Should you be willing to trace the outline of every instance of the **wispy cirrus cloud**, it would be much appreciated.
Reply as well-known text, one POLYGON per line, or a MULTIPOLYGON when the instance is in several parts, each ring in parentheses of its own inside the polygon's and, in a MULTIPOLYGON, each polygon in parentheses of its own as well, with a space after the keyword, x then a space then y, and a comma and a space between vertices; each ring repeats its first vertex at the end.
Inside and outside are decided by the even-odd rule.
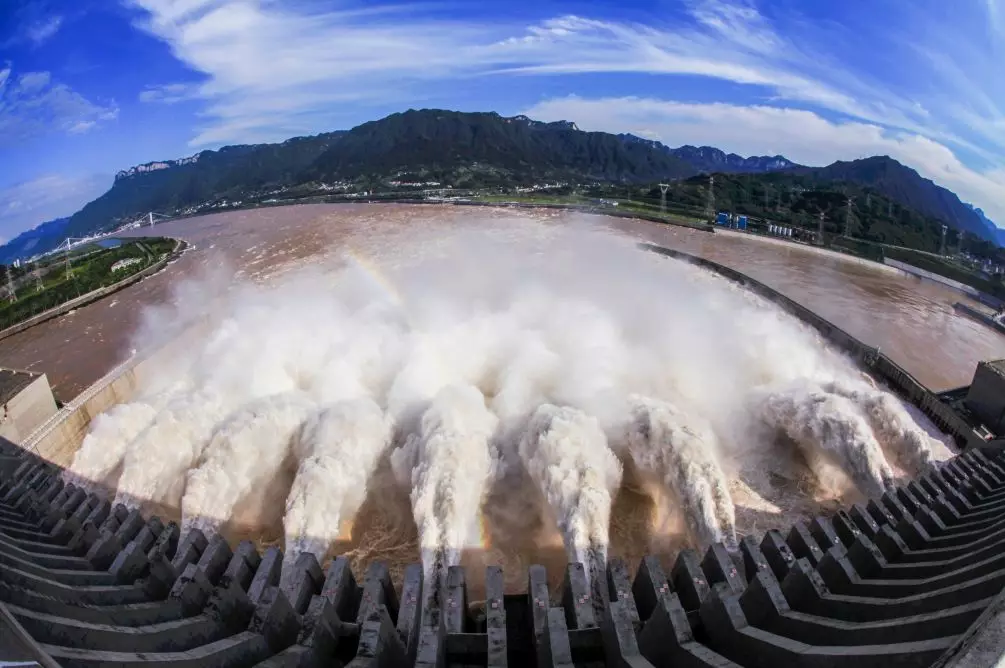
MULTIPOLYGON (((123 0, 140 11, 138 25, 168 45, 177 58, 204 79, 199 85, 172 83, 141 92, 143 101, 201 100, 204 105, 193 146, 268 140, 333 128, 332 120, 348 105, 413 101, 429 82, 464 82, 480 76, 500 83, 537 78, 595 81, 596 75, 641 74, 663 77, 668 82, 699 78, 731 85, 752 108, 811 112, 834 127, 872 128, 883 137, 914 136, 940 147, 959 165, 958 152, 983 162, 981 175, 1001 164, 1005 151, 1005 91, 991 84, 999 67, 984 46, 966 38, 969 30, 999 10, 998 0, 977 0, 952 12, 971 22, 947 25, 921 5, 941 6, 933 0, 887 0, 882 24, 849 14, 849 21, 810 21, 789 4, 771 14, 754 0, 679 0, 680 11, 673 20, 636 23, 604 17, 566 15, 528 24, 513 20, 446 19, 401 6, 318 12, 305 5, 256 0, 123 0)), ((780 127, 772 139, 781 147, 791 133, 780 127)), ((918 149, 910 158, 932 161, 942 150, 924 154, 918 149)), ((822 135, 802 139, 835 150, 822 135)))
MULTIPOLYGON (((706 0, 689 3, 690 20, 684 24, 653 26, 565 15, 531 25, 434 20, 386 13, 389 8, 308 14, 280 4, 229 0, 128 0, 144 12, 141 26, 170 45, 175 56, 208 79, 197 94, 210 102, 208 128, 193 141, 197 144, 229 139, 226 126, 246 127, 268 122, 274 111, 313 113, 321 103, 387 96, 399 92, 402 83, 485 75, 559 75, 621 73, 701 76, 763 89, 766 97, 814 106, 884 124, 913 125, 923 118, 916 105, 886 91, 879 83, 843 78, 831 59, 780 33, 749 1, 706 0), (278 110, 268 96, 282 92, 286 101, 278 110), (327 85, 329 90, 319 95, 318 85, 327 85)), ((145 99, 156 98, 156 93, 143 92, 145 99)))
POLYGON ((50 73, 45 71, 26 72, 15 76, 9 63, 0 72, 0 149, 5 144, 12 144, 39 135, 51 133, 80 134, 117 118, 119 109, 114 102, 100 103, 89 100, 64 84, 53 80, 50 73))
POLYGON ((171 83, 173 84, 154 85, 150 85, 140 92, 138 97, 141 102, 154 103, 173 104, 197 98, 199 94, 198 89, 198 85, 187 83, 171 83))
POLYGON ((32 21, 25 26, 24 33, 26 38, 32 43, 37 46, 41 45, 56 35, 63 23, 63 17, 60 15, 52 15, 47 17, 42 18, 32 21))

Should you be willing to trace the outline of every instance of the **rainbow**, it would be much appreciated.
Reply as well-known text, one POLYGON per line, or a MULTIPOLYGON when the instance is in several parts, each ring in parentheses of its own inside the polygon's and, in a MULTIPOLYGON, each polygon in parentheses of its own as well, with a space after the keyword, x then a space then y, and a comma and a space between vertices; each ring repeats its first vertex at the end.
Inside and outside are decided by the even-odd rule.
POLYGON ((347 267, 358 270, 368 279, 379 288, 382 293, 386 295, 388 299, 396 305, 402 305, 402 295, 393 282, 381 269, 376 263, 348 247, 341 255, 347 267))

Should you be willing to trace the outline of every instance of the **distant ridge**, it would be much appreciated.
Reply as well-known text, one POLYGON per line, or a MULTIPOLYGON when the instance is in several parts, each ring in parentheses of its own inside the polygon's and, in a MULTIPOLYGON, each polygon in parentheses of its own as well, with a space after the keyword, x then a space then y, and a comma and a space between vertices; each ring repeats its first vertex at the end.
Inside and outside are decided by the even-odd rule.
POLYGON ((686 145, 676 148, 671 148, 657 141, 644 139, 630 134, 617 135, 625 141, 645 144, 657 150, 667 152, 684 161, 700 172, 711 173, 761 173, 784 170, 799 167, 799 165, 780 155, 743 157, 734 153, 727 153, 717 148, 708 146, 697 147, 686 145))
POLYGON ((571 121, 541 122, 524 116, 504 117, 496 113, 422 109, 398 113, 342 131, 292 138, 282 143, 230 146, 181 159, 152 162, 119 172, 111 189, 71 217, 67 231, 76 236, 107 228, 145 212, 177 210, 219 200, 237 201, 281 188, 311 188, 322 183, 371 184, 406 181, 436 183, 462 188, 509 187, 558 180, 583 183, 644 184, 685 179, 704 173, 746 174, 776 180, 784 175, 809 180, 815 187, 840 189, 842 183, 851 183, 879 192, 909 209, 985 239, 998 242, 998 233, 983 216, 961 202, 956 195, 889 157, 879 156, 817 168, 801 166, 780 155, 744 157, 707 146, 672 148, 637 136, 582 131, 571 121))
POLYGON ((19 258, 26 258, 52 249, 59 245, 67 236, 66 231, 70 221, 70 217, 64 217, 42 223, 34 228, 24 232, 0 247, 0 263, 8 264, 19 258))
POLYGON ((875 156, 853 161, 839 161, 822 168, 797 168, 798 173, 807 175, 819 182, 850 182, 871 187, 894 200, 923 214, 942 221, 951 227, 997 243, 997 235, 987 228, 975 211, 963 203, 956 194, 919 175, 916 171, 887 156, 875 156))

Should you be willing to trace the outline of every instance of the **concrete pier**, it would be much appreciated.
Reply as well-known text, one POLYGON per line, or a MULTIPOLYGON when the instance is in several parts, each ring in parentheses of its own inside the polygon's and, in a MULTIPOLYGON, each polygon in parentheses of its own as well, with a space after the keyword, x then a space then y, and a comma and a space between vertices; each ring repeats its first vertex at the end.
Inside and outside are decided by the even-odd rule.
POLYGON ((666 571, 656 556, 644 557, 634 576, 620 559, 611 559, 599 582, 588 582, 584 564, 568 564, 563 587, 552 596, 543 566, 530 567, 525 595, 505 595, 501 569, 487 568, 484 611, 469 610, 465 569, 451 566, 437 591, 418 564, 407 567, 401 591, 394 590, 386 566, 377 562, 358 575, 343 556, 320 564, 308 553, 284 569, 282 551, 271 547, 262 554, 248 540, 232 546, 221 536, 195 530, 180 538, 177 525, 108 504, 76 487, 59 483, 59 468, 10 446, 0 446, 8 464, 0 481, 0 661, 33 661, 42 666, 277 667, 367 666, 614 667, 730 666, 832 668, 909 667, 980 668, 997 664, 1005 646, 1005 460, 974 448, 908 485, 828 517, 820 516, 762 536, 742 536, 736 551, 714 544, 702 555, 684 549, 666 571))

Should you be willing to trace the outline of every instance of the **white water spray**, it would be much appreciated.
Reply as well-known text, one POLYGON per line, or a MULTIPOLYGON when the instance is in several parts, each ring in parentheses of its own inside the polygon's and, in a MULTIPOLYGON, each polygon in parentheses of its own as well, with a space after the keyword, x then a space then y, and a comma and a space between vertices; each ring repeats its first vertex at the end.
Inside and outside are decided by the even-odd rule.
POLYGON ((529 475, 545 498, 554 516, 570 561, 583 563, 591 582, 604 577, 609 540, 609 528, 612 499, 621 482, 622 472, 621 463, 609 448, 606 437, 597 420, 577 409, 546 404, 536 410, 519 445, 519 454, 529 475))
POLYGON ((259 399, 247 404, 229 416, 215 431, 197 467, 188 473, 186 489, 182 501, 182 536, 195 527, 209 535, 232 516, 238 503, 264 486, 279 473, 290 452, 293 437, 316 407, 303 393, 289 393, 259 399))
POLYGON ((886 392, 880 391, 864 383, 836 382, 824 386, 826 390, 847 398, 861 408, 881 445, 892 451, 895 459, 905 467, 910 475, 920 475, 933 463, 935 452, 942 450, 941 444, 922 429, 915 421, 897 398, 886 392))
POLYGON ((338 403, 309 418, 294 444, 294 454, 299 464, 293 484, 287 499, 284 521, 286 556, 283 564, 294 564, 301 553, 310 552, 321 563, 329 546, 338 536, 342 519, 352 519, 365 499, 368 483, 382 455, 391 442, 391 425, 375 402, 367 397, 338 403))
POLYGON ((780 430, 800 446, 812 466, 816 466, 818 457, 842 470, 856 486, 867 495, 880 495, 892 485, 894 476, 868 423, 855 404, 848 398, 826 392, 820 386, 801 382, 780 391, 769 392, 759 407, 767 423, 780 430))
POLYGON ((150 404, 143 402, 134 402, 114 406, 106 412, 95 417, 90 426, 90 432, 86 435, 69 468, 63 474, 64 481, 103 495, 109 490, 114 494, 125 455, 130 444, 157 417, 157 410, 150 404))
MULTIPOLYGON (((316 407, 330 407, 294 440, 288 475, 294 486, 286 499, 275 499, 290 550, 324 551, 371 481, 378 451, 397 448, 392 457, 396 476, 409 489, 427 563, 454 563, 462 547, 478 542, 479 499, 503 457, 508 477, 525 482, 527 463, 555 462, 538 470, 537 486, 564 490, 564 481, 577 481, 569 498, 553 490, 549 500, 573 554, 592 542, 607 550, 611 507, 621 471, 603 435, 620 448, 633 395, 646 397, 649 436, 637 427, 633 463, 661 473, 660 487, 701 490, 679 494, 696 534, 730 539, 733 521, 722 475, 734 479, 772 440, 755 429, 766 421, 800 441, 812 461, 822 451, 869 493, 884 485, 890 470, 875 439, 895 455, 897 441, 908 442, 914 421, 899 415, 896 428, 886 433, 867 406, 875 397, 849 398, 822 389, 833 383, 856 385, 860 371, 795 319, 743 289, 689 265, 639 251, 633 241, 586 226, 559 227, 501 214, 424 235, 422 218, 406 220, 410 236, 389 243, 380 226, 368 224, 352 246, 370 251, 364 261, 288 273, 265 284, 225 286, 190 282, 174 310, 160 309, 137 339, 154 339, 173 323, 198 321, 200 330, 175 349, 156 376, 162 386, 175 388, 151 404, 157 415, 133 438, 142 408, 110 412, 95 427, 74 466, 81 473, 108 481, 119 475, 117 499, 136 506, 153 502, 178 510, 189 479, 212 460, 220 475, 238 474, 244 482, 226 482, 229 495, 213 496, 210 476, 186 503, 187 516, 244 514, 248 505, 232 499, 248 489, 247 481, 271 479, 282 465, 286 429, 265 428, 274 405, 258 399, 302 391, 316 407), (641 450, 646 441, 695 456, 676 468, 641 450), (207 444, 233 427, 234 416, 252 411, 238 437, 207 444), (688 427, 718 451, 708 455, 672 424, 688 427), (265 457, 246 457, 266 434, 279 445, 265 457), (331 408, 344 402, 362 402, 354 419, 331 408), (240 457, 241 471, 223 471, 240 457), (812 417, 818 426, 799 426, 812 417)), ((531 506, 500 493, 499 515, 509 518, 531 506)), ((144 401, 157 392, 145 386, 144 401)), ((276 416, 286 426, 298 420, 276 416)))
POLYGON ((121 503, 131 508, 139 508, 148 503, 178 508, 185 488, 185 478, 188 471, 196 462, 217 425, 227 414, 226 401, 217 393, 210 390, 174 398, 157 415, 154 421, 129 444, 123 459, 123 469, 114 503, 121 503))
POLYGON ((490 440, 497 426, 498 419, 487 409, 481 392, 470 386, 447 386, 438 393, 424 413, 417 433, 409 435, 405 444, 391 455, 391 462, 397 481, 411 490, 410 497, 419 536, 426 582, 432 583, 435 577, 445 577, 447 567, 459 564, 462 549, 480 544, 480 518, 482 501, 493 472, 494 457, 490 440))
POLYGON ((631 419, 627 428, 626 440, 628 453, 636 469, 645 476, 653 478, 666 489, 671 491, 684 516, 694 541, 702 548, 716 542, 724 541, 729 545, 735 545, 735 511, 729 491, 728 480, 718 462, 716 437, 710 426, 698 418, 686 415, 670 403, 637 396, 631 398, 631 419))

